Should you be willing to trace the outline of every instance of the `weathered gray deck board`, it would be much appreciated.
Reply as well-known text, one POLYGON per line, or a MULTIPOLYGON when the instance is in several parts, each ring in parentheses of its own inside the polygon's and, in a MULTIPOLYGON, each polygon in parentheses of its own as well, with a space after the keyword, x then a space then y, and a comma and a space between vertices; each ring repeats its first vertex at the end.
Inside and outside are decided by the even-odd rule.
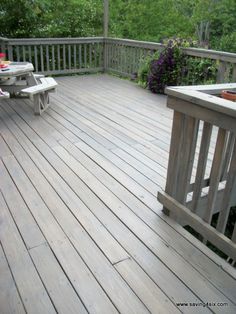
MULTIPOLYGON (((0 105, 0 190, 3 196, 1 207, 3 231, 9 226, 17 240, 16 244, 2 232, 0 238, 6 260, 3 264, 6 272, 6 290, 11 279, 15 281, 18 290, 13 289, 9 300, 5 298, 3 310, 10 307, 10 299, 13 306, 19 304, 19 310, 31 311, 24 295, 30 292, 24 287, 34 279, 34 275, 28 278, 22 276, 28 270, 15 267, 10 251, 19 252, 22 259, 32 259, 28 262, 39 275, 34 281, 44 292, 44 303, 36 304, 36 308, 44 307, 64 313, 82 312, 97 313, 175 313, 182 312, 210 313, 207 307, 177 307, 176 302, 225 302, 229 305, 223 309, 227 313, 235 313, 236 295, 236 272, 169 218, 164 216, 156 199, 157 190, 164 189, 172 118, 172 112, 165 108, 165 97, 154 95, 129 82, 105 75, 86 76, 57 78, 59 85, 57 94, 51 97, 51 107, 40 117, 35 117, 30 102, 22 99, 3 100, 0 105), (12 274, 6 269, 6 261, 12 274), (54 304, 51 309, 49 300, 54 304), (61 302, 63 296, 67 301, 61 302), (23 286, 22 277, 26 280, 23 286)), ((216 313, 222 313, 222 307, 216 306, 209 309, 216 313)), ((37 303, 33 289, 31 301, 37 303)))

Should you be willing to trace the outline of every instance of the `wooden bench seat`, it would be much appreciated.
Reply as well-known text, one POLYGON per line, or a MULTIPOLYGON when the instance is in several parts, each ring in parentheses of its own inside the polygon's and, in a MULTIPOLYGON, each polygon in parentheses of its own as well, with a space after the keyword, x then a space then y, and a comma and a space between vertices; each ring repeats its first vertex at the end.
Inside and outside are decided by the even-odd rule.
POLYGON ((46 77, 42 74, 33 73, 33 77, 37 80, 41 80, 39 79, 46 77))
POLYGON ((33 95, 46 91, 50 90, 55 89, 56 85, 57 87, 57 82, 52 78, 50 77, 46 77, 48 78, 40 78, 40 84, 29 87, 26 88, 21 91, 26 94, 33 95))
POLYGON ((0 99, 5 99, 10 97, 10 94, 7 92, 2 92, 1 90, 0 95, 0 99))
POLYGON ((53 78, 49 77, 41 77, 43 78, 39 78, 40 84, 29 87, 22 89, 21 93, 26 94, 28 94, 33 101, 34 103, 34 110, 36 115, 40 115, 47 108, 49 104, 49 92, 54 92, 57 85, 58 85, 56 81, 53 78))

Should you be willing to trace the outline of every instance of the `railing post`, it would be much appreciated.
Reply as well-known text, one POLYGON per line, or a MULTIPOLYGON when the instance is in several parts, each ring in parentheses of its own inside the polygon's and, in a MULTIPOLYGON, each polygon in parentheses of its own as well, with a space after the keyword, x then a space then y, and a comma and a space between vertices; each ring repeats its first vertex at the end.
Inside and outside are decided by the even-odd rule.
POLYGON ((103 41, 103 72, 106 72, 108 68, 108 43, 107 38, 104 38, 103 41))
POLYGON ((7 53, 8 47, 8 38, 6 38, 0 37, 0 46, 1 52, 7 53))
POLYGON ((103 19, 104 25, 104 37, 107 38, 108 36, 109 19, 109 0, 104 0, 104 15, 103 19))
MULTIPOLYGON (((166 187, 165 191, 171 196, 184 205, 186 205, 187 195, 189 188, 192 171, 197 139, 199 120, 188 116, 176 111, 175 110, 174 115, 172 130, 171 142, 169 158, 167 178, 166 187)), ((168 210, 164 207, 164 213, 169 214, 168 210)))

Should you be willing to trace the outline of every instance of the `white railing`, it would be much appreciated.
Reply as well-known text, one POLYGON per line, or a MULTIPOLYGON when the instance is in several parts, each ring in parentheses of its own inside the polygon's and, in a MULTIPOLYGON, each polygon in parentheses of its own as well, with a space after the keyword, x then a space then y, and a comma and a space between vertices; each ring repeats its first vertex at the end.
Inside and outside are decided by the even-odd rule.
MULTIPOLYGON (((42 72, 45 74, 64 74, 86 72, 91 72, 106 71, 122 75, 122 76, 131 77, 138 72, 139 67, 144 57, 164 48, 164 44, 148 42, 124 39, 97 37, 89 38, 73 38, 17 39, 12 39, 0 38, 1 50, 6 52, 8 59, 16 61, 29 61, 33 63, 36 72, 42 72)), ((186 54, 198 58, 206 58, 211 60, 215 60, 218 71, 216 81, 220 83, 223 82, 232 82, 236 81, 236 54, 211 50, 192 48, 183 48, 186 54)))
POLYGON ((226 237, 225 233, 230 217, 230 208, 236 205, 236 112, 235 103, 218 97, 222 89, 231 89, 236 91, 236 84, 218 84, 220 85, 199 86, 168 88, 166 91, 168 95, 167 106, 174 110, 174 115, 166 186, 165 191, 158 194, 158 199, 164 206, 164 212, 171 215, 181 224, 190 226, 202 236, 205 242, 208 241, 236 262, 236 225, 231 223, 231 232, 226 237), (213 220, 213 215, 218 213, 218 218, 216 214, 213 220), (215 225, 211 225, 214 219, 215 225))

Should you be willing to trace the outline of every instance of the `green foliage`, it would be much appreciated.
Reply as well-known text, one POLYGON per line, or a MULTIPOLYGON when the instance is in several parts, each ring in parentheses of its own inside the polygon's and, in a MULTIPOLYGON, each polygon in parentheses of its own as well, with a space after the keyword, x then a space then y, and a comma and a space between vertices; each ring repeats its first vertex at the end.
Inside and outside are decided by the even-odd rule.
POLYGON ((110 35, 118 37, 160 42, 163 38, 169 38, 174 36, 187 37, 190 28, 194 32, 190 21, 187 19, 179 12, 174 0, 160 0, 156 1, 146 0, 114 0, 110 2, 110 35))
POLYGON ((160 55, 160 52, 155 52, 154 54, 150 54, 146 57, 142 58, 142 59, 140 62, 140 64, 138 72, 138 84, 143 87, 146 88, 147 86, 148 75, 150 74, 150 65, 152 61, 158 59, 160 55))
POLYGON ((236 32, 232 32, 234 33, 227 34, 222 36, 220 41, 216 38, 215 37, 216 44, 215 42, 214 46, 217 46, 218 49, 222 51, 226 51, 234 53, 236 52, 236 32))
POLYGON ((198 45, 204 47, 208 47, 212 49, 222 49, 228 51, 235 52, 235 38, 232 34, 235 32, 236 18, 236 0, 158 0, 154 1, 148 0, 114 0, 110 2, 110 14, 111 18, 110 29, 110 36, 160 42, 165 38, 177 37, 186 38, 191 38, 198 41, 198 45))
POLYGON ((99 0, 59 0, 55 1, 45 0, 8 0, 0 3, 0 36, 7 37, 60 37, 73 37, 101 35, 102 31, 102 23, 103 11, 102 2, 99 0))
POLYGON ((138 84, 145 88, 148 87, 153 93, 164 93, 165 87, 167 86, 184 85, 188 85, 211 84, 216 83, 217 70, 218 66, 215 60, 187 56, 180 47, 189 47, 190 43, 186 40, 177 39, 173 39, 166 42, 165 41, 166 47, 160 54, 159 52, 152 56, 149 56, 142 60, 138 73, 138 84))
MULTIPOLYGON (((185 38, 191 38, 198 42, 198 46, 208 47, 214 49, 236 52, 236 37, 235 33, 236 17, 236 0, 154 0, 110 0, 109 25, 109 36, 159 42, 166 38, 176 37, 185 38)), ((98 36, 102 36, 103 18, 103 0, 6 0, 0 2, 0 36, 5 37, 65 37, 98 36)))
POLYGON ((212 84, 216 83, 217 68, 217 64, 216 61, 209 59, 205 58, 201 58, 190 57, 186 58, 186 64, 185 64, 183 72, 184 74, 181 79, 181 85, 193 85, 208 84, 212 84))

